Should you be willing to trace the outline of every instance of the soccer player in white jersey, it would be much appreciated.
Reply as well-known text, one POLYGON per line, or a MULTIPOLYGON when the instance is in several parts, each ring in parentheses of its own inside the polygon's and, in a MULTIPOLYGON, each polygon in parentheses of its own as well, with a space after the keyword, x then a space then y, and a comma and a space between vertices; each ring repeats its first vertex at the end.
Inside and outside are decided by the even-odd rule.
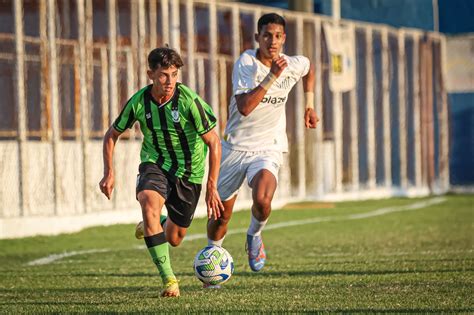
POLYGON ((281 52, 286 39, 284 18, 274 13, 263 15, 258 22, 258 33, 254 36, 259 45, 258 49, 245 51, 235 63, 232 76, 233 90, 229 108, 229 115, 222 144, 221 170, 218 182, 218 190, 225 209, 220 218, 208 220, 208 243, 221 246, 223 242, 238 192, 245 178, 252 190, 251 222, 247 232, 247 249, 250 268, 254 271, 262 270, 266 257, 261 233, 270 216, 272 200, 277 186, 278 174, 282 161, 282 153, 288 151, 285 108, 290 90, 302 77, 305 94, 305 108, 300 104, 295 104, 297 110, 305 110, 304 123, 307 128, 315 128, 319 119, 314 109, 314 69, 308 58, 303 56, 287 56, 281 52))

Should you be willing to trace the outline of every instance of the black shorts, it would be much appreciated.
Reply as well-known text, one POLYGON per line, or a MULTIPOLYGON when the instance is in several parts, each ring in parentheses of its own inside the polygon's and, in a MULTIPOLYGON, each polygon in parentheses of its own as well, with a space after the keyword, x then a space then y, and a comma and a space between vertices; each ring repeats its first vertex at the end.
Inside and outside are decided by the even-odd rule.
POLYGON ((168 175, 154 163, 146 162, 139 165, 139 173, 137 177, 136 191, 137 199, 139 191, 148 190, 152 190, 157 192, 164 197, 166 206, 168 211, 168 217, 178 226, 187 228, 191 224, 200 195, 202 185, 193 183, 177 178, 168 175))

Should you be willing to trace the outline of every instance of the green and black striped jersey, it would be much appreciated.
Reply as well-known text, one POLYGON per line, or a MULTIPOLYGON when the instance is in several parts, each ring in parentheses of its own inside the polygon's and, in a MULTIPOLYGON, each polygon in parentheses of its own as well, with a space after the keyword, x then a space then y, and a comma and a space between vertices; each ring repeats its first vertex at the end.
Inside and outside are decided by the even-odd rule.
POLYGON ((151 94, 152 85, 145 87, 132 96, 112 126, 121 133, 138 121, 143 135, 143 139, 140 157, 142 162, 153 162, 169 175, 185 179, 193 183, 201 184, 204 173, 207 147, 200 136, 214 128, 216 124, 216 118, 210 106, 192 90, 182 84, 177 83, 173 97, 167 102, 161 105, 154 100, 151 94))

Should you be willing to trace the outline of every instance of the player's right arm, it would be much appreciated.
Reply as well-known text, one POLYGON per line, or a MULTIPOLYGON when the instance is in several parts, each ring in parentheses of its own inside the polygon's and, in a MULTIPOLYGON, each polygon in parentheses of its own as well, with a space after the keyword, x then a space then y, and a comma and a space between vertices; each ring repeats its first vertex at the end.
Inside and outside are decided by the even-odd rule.
POLYGON ((246 93, 235 95, 238 110, 243 116, 247 116, 255 109, 265 96, 265 95, 273 83, 280 75, 287 66, 287 61, 282 57, 275 59, 272 62, 269 73, 259 85, 250 91, 246 93))
POLYGON ((113 160, 113 156, 115 145, 121 133, 112 126, 110 126, 105 135, 103 141, 103 153, 104 173, 103 177, 99 184, 101 192, 110 200, 114 186, 114 177, 113 160))

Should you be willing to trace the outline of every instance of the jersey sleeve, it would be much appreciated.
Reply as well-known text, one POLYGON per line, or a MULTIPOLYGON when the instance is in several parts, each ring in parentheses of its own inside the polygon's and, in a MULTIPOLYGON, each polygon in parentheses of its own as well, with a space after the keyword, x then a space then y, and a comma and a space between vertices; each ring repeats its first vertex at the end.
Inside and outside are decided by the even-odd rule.
POLYGON ((190 107, 191 118, 194 124, 196 130, 199 135, 203 135, 213 129, 216 125, 217 120, 210 105, 209 105, 203 100, 198 96, 193 100, 193 101, 190 107))
POLYGON ((310 68, 310 61, 307 57, 303 56, 295 56, 296 61, 295 63, 297 66, 298 70, 300 74, 300 78, 304 76, 309 72, 310 68))
POLYGON ((114 120, 113 126, 116 130, 120 132, 124 132, 126 129, 131 128, 136 121, 136 115, 134 103, 135 103, 134 98, 133 96, 131 99, 129 99, 123 108, 121 112, 115 121, 114 120))
POLYGON ((241 56, 234 65, 232 76, 233 90, 233 94, 237 95, 246 93, 256 87, 255 80, 255 75, 254 66, 250 56, 244 53, 241 56))

